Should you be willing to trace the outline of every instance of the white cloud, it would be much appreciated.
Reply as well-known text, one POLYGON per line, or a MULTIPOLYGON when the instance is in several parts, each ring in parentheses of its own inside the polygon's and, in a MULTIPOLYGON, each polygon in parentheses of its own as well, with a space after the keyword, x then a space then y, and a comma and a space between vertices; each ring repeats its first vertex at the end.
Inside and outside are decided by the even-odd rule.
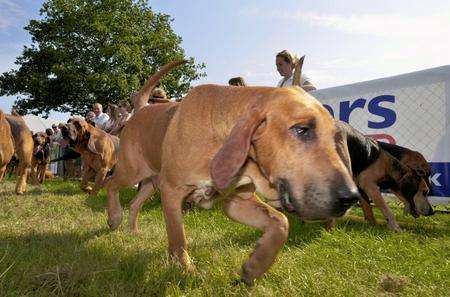
POLYGON ((433 38, 448 38, 450 31, 449 21, 450 17, 450 11, 443 11, 441 14, 414 16, 395 14, 364 14, 347 16, 334 14, 320 14, 312 12, 281 13, 279 17, 300 21, 315 26, 324 27, 350 34, 375 35, 375 36, 397 38, 422 38, 426 39, 433 38))

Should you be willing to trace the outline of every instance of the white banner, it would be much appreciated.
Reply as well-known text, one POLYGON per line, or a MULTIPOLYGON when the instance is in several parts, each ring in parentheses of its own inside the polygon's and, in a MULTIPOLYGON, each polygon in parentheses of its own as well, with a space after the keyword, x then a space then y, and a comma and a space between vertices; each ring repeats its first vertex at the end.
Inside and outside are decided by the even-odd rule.
POLYGON ((325 105, 325 106, 335 118, 349 123, 361 132, 378 140, 393 143, 421 152, 430 163, 432 167, 432 174, 430 180, 432 187, 432 196, 429 200, 435 203, 450 203, 450 65, 402 75, 348 85, 314 91, 310 93, 325 105))

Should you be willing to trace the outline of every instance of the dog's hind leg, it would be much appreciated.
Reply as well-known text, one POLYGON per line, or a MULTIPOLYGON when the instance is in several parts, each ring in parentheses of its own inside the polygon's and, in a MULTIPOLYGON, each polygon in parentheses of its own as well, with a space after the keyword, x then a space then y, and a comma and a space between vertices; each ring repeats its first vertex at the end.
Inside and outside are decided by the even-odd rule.
POLYGON ((243 264, 242 271, 242 281, 248 285, 253 285, 254 280, 264 274, 270 267, 275 260, 276 256, 288 237, 289 225, 287 218, 280 212, 274 209, 268 205, 260 201, 254 195, 253 191, 250 190, 246 192, 241 192, 237 195, 226 201, 223 207, 227 216, 236 221, 259 229, 264 232, 262 236, 258 241, 254 250, 247 261, 243 264))
POLYGON ((130 205, 129 220, 128 219, 129 224, 129 228, 130 232, 134 233, 138 233, 137 217, 142 205, 145 201, 147 199, 154 193, 155 189, 152 178, 147 178, 142 181, 138 194, 132 201, 130 205))
POLYGON ((184 198, 188 196, 192 192, 193 188, 191 187, 171 187, 167 185, 162 181, 161 184, 161 197, 168 238, 169 250, 169 254, 172 258, 177 260, 186 271, 193 271, 194 267, 187 252, 187 243, 182 218, 182 205, 184 198))
POLYGON ((107 213, 108 211, 108 218, 107 222, 111 230, 116 230, 121 223, 122 219, 122 207, 120 203, 119 196, 119 190, 125 187, 130 187, 134 185, 145 178, 152 175, 135 168, 143 169, 142 165, 141 168, 131 165, 131 162, 120 162, 116 164, 113 175, 105 181, 105 187, 107 192, 108 200, 107 213), (122 165, 126 163, 126 166, 122 165))

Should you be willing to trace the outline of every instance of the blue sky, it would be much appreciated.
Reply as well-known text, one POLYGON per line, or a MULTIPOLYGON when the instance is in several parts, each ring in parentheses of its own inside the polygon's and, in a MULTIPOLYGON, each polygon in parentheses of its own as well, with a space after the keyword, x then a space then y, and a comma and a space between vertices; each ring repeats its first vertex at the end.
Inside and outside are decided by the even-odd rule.
MULTIPOLYGON (((194 84, 211 83, 226 84, 230 77, 243 76, 249 85, 265 85, 274 86, 280 78, 275 68, 274 57, 279 50, 288 49, 300 55, 307 54, 304 70, 318 88, 324 88, 400 74, 450 64, 450 1, 290 1, 255 1, 215 0, 180 1, 158 0, 149 2, 150 6, 157 11, 169 14, 174 18, 173 30, 184 39, 182 45, 188 56, 192 56, 199 62, 205 62, 207 76, 194 84)), ((31 19, 39 17, 39 9, 43 1, 21 0, 0 0, 0 73, 7 71, 14 67, 15 58, 21 54, 22 47, 31 43, 30 37, 23 28, 31 19)), ((9 111, 14 98, 0 98, 0 108, 9 111)))

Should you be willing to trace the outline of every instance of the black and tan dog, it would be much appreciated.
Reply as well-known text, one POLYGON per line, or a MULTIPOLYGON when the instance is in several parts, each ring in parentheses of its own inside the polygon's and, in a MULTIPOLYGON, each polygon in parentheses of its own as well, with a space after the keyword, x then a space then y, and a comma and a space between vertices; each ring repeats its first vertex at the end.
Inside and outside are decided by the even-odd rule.
POLYGON ((46 171, 50 162, 50 135, 44 132, 38 132, 33 135, 33 140, 34 144, 32 164, 32 168, 31 172, 32 176, 32 180, 36 183, 42 184, 45 181, 46 171))
POLYGON ((343 159, 351 171, 363 198, 360 201, 366 218, 372 223, 376 223, 370 203, 370 199, 379 207, 387 220, 389 229, 398 231, 401 230, 392 213, 381 194, 380 189, 390 189, 404 204, 406 209, 412 216, 416 218, 420 215, 428 216, 433 214, 433 210, 427 199, 429 191, 426 181, 413 170, 400 161, 405 153, 396 155, 400 160, 396 158, 389 153, 384 148, 390 151, 399 150, 399 148, 382 144, 370 138, 365 136, 349 125, 340 121, 335 123, 342 138, 342 143, 345 147, 338 151, 339 153, 348 149, 349 158, 344 154, 343 159))
POLYGON ((425 180, 429 188, 431 189, 430 179, 431 173, 431 167, 422 154, 416 151, 398 145, 377 141, 381 148, 389 153, 397 159, 403 164, 414 170, 417 174, 425 180))

